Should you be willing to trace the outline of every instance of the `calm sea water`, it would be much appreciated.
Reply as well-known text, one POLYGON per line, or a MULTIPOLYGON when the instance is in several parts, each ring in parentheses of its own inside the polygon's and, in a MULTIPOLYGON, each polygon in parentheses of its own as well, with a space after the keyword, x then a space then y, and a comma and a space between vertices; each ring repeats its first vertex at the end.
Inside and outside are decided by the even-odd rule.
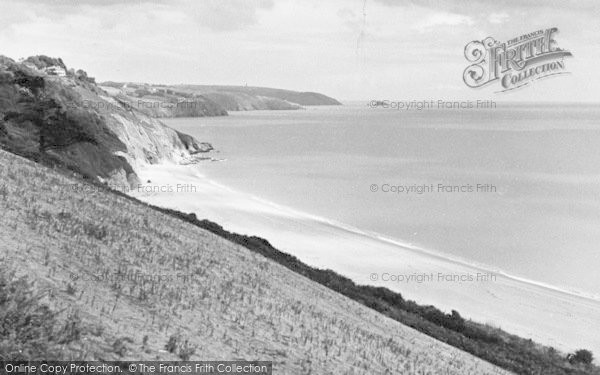
POLYGON ((368 108, 363 102, 336 107, 313 107, 300 111, 268 111, 234 112, 228 117, 167 120, 170 126, 213 144, 224 162, 202 164, 203 173, 220 183, 284 205, 466 260, 533 280, 600 295, 600 105, 520 105, 499 103, 496 109, 400 111, 368 108))

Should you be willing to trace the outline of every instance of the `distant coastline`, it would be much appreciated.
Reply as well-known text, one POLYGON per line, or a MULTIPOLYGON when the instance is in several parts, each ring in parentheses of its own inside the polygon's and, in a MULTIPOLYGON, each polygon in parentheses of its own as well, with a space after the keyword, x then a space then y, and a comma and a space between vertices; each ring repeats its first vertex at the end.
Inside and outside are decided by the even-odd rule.
POLYGON ((230 111, 275 110, 299 110, 305 106, 342 105, 335 99, 319 93, 309 92, 299 92, 288 90, 260 87, 237 86, 197 85, 183 84, 173 85, 122 82, 109 81, 98 84, 124 105, 156 118, 189 117, 224 116, 230 111))

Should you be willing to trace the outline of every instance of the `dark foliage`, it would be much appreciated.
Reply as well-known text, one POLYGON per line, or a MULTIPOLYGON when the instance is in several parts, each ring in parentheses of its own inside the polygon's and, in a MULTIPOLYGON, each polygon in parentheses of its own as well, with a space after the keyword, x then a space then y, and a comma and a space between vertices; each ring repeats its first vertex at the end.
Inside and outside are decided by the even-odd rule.
MULTIPOLYGON (((108 126, 107 121, 100 113, 80 105, 82 96, 76 90, 60 81, 48 80, 43 76, 19 64, 10 62, 0 69, 0 75, 5 78, 0 84, 0 121, 2 125, 0 131, 0 147, 8 151, 46 165, 76 171, 91 179, 95 179, 99 176, 105 178, 115 170, 125 169, 127 175, 134 173, 128 161, 114 153, 118 150, 126 150, 125 146, 108 126)), ((78 80, 76 84, 86 90, 97 90, 96 85, 78 80)), ((83 80, 88 79, 84 71, 79 71, 83 80)))
POLYGON ((582 350, 578 350, 573 354, 569 355, 568 359, 570 363, 575 364, 579 364, 590 365, 593 361, 593 354, 590 350, 580 349, 582 350))
POLYGON ((43 55, 34 56, 29 57, 24 61, 31 63, 37 67, 38 69, 42 69, 53 66, 58 66, 66 70, 66 66, 61 58, 54 58, 43 55))
POLYGON ((88 142, 92 144, 98 144, 91 131, 85 130, 91 128, 86 122, 96 123, 100 120, 88 113, 82 114, 72 111, 65 110, 55 99, 46 97, 41 95, 31 98, 25 98, 21 100, 22 108, 21 112, 11 112, 6 115, 5 120, 13 120, 19 123, 28 121, 38 128, 39 132, 39 150, 43 153, 49 149, 66 147, 79 142, 88 142))
POLYGON ((23 70, 18 69, 14 73, 14 78, 12 83, 28 89, 35 95, 38 95, 40 91, 45 88, 45 82, 43 77, 29 74, 23 70))
POLYGON ((88 76, 87 72, 86 72, 83 70, 80 69, 75 72, 75 77, 80 80, 86 82, 90 83, 95 84, 95 78, 91 77, 88 76))
POLYGON ((36 291, 32 283, 26 278, 19 278, 10 270, 1 266, 0 271, 0 360, 26 360, 57 359, 65 357, 65 346, 81 339, 83 330, 80 318, 76 315, 70 315, 62 317, 42 302, 44 295, 36 291))

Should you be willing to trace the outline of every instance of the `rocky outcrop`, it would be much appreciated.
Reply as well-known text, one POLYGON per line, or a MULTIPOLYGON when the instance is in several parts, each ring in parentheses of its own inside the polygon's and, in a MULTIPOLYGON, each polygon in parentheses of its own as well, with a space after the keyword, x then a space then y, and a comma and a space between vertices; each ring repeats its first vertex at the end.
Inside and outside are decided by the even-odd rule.
POLYGON ((184 145, 189 153, 192 155, 201 153, 205 153, 209 152, 213 150, 212 144, 206 142, 202 142, 198 143, 196 139, 189 135, 180 132, 176 132, 180 140, 184 145))
POLYGON ((67 70, 62 60, 38 56, 19 62, 0 56, 0 146, 12 152, 49 165, 58 165, 82 174, 88 178, 113 184, 130 185, 138 182, 136 170, 143 165, 167 161, 184 162, 195 154, 212 150, 209 144, 199 142, 192 137, 178 132, 168 127, 155 118, 154 114, 136 109, 97 86, 92 78, 83 71, 67 70), (56 73, 58 68, 63 69, 66 74, 62 75, 56 73), (57 65, 57 69, 46 69, 57 65))

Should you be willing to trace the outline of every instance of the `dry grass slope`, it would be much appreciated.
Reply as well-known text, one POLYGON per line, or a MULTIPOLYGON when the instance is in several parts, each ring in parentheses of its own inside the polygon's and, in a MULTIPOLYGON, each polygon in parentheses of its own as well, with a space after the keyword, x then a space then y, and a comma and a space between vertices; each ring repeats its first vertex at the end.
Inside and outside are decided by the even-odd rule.
POLYGON ((51 310, 62 312, 56 319, 77 319, 81 330, 60 346, 59 359, 191 359, 230 359, 273 360, 276 374, 502 374, 506 372, 400 324, 300 276, 275 263, 199 228, 126 199, 106 192, 82 192, 80 181, 0 150, 0 257, 2 263, 33 281, 36 293, 51 310), (163 280, 145 280, 147 275, 163 275, 163 280))

